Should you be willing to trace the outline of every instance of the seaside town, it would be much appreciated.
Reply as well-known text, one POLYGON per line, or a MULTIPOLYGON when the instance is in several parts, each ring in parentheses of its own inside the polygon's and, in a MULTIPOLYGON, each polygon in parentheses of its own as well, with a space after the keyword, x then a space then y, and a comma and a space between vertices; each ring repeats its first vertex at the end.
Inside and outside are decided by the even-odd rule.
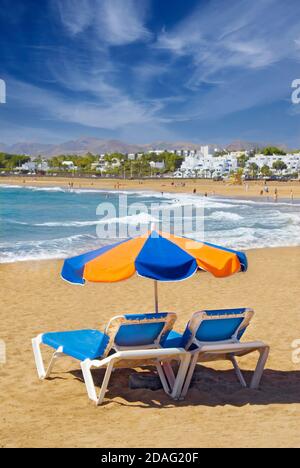
POLYGON ((225 149, 215 148, 206 145, 197 150, 184 149, 172 150, 152 149, 144 153, 108 153, 96 155, 89 152, 84 155, 61 155, 46 159, 41 156, 33 157, 26 155, 12 155, 0 152, 0 175, 47 175, 51 176, 72 174, 99 177, 118 177, 127 178, 152 177, 191 178, 222 180, 234 179, 238 182, 242 180, 268 179, 273 180, 297 180, 300 176, 300 151, 288 152, 276 147, 271 146, 255 150, 248 150, 230 151, 225 149))

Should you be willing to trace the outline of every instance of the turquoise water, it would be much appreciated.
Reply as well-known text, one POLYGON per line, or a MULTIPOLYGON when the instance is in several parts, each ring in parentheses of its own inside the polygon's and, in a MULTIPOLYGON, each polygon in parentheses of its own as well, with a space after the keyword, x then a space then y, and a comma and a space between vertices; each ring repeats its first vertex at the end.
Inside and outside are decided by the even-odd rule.
MULTIPOLYGON (((300 245, 300 205, 288 202, 273 203, 217 198, 204 199, 197 196, 173 194, 159 194, 148 192, 127 192, 128 204, 137 203, 144 205, 144 213, 132 215, 122 212, 124 200, 119 201, 119 193, 93 190, 76 190, 72 192, 58 188, 42 188, 10 186, 1 186, 0 191, 0 263, 32 259, 63 258, 115 241, 112 235, 109 239, 99 238, 98 227, 104 223, 103 218, 96 212, 98 204, 110 202, 115 209, 115 215, 111 214, 109 223, 114 223, 119 217, 122 226, 136 227, 138 223, 142 223, 142 231, 148 228, 152 220, 159 224, 162 211, 146 212, 153 203, 160 203, 164 209, 178 208, 192 204, 201 208, 204 202, 203 220, 204 230, 192 231, 185 234, 191 237, 233 248, 242 249, 282 246, 300 245)), ((171 226, 182 221, 176 215, 171 226)))

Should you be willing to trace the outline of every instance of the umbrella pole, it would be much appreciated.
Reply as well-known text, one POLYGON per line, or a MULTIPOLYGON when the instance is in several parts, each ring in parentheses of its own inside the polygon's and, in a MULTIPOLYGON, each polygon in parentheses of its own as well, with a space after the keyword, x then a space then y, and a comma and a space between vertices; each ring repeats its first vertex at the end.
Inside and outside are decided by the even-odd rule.
POLYGON ((155 301, 155 312, 158 313, 158 282, 156 281, 154 281, 154 285, 155 301))

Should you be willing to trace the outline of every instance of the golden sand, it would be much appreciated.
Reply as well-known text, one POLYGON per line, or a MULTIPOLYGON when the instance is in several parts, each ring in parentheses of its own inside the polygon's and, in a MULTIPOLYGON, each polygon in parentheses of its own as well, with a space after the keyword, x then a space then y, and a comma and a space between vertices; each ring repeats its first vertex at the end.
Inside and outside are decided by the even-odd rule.
MULTIPOLYGON (((150 447, 280 447, 300 447, 299 423, 300 405, 300 364, 293 364, 291 357, 293 340, 300 339, 299 297, 300 291, 300 248, 280 248, 249 251, 249 272, 218 280, 202 272, 185 282, 159 285, 161 310, 178 312, 178 321, 174 328, 181 331, 192 312, 204 308, 253 307, 257 313, 244 339, 261 339, 271 345, 271 352, 260 390, 241 389, 229 365, 219 363, 209 367, 224 373, 207 370, 203 373, 204 377, 188 394, 184 402, 174 402, 161 390, 129 390, 128 383, 129 370, 115 370, 103 406, 97 407, 88 400, 78 363, 68 359, 58 363, 53 375, 48 381, 40 382, 37 377, 31 347, 31 338, 42 332, 86 328, 102 328, 111 317, 117 314, 153 311, 153 285, 151 281, 136 277, 126 282, 115 284, 90 284, 84 287, 75 287, 60 280, 61 261, 27 262, 0 266, 1 301, 0 320, 0 338, 5 340, 7 348, 7 365, 0 365, 0 446, 9 447, 150 447)), ((253 357, 245 357, 241 362, 242 368, 248 372, 255 364, 253 357)), ((96 382, 100 384, 102 372, 96 371, 96 382)))
POLYGON ((70 181, 74 184, 75 189, 81 188, 100 189, 116 189, 117 187, 121 190, 154 190, 159 192, 192 193, 196 188, 197 194, 202 195, 206 194, 210 196, 214 195, 218 196, 241 197, 245 197, 249 198, 256 197, 265 198, 268 196, 271 200, 274 195, 275 187, 278 192, 278 198, 291 198, 291 190, 293 198, 300 198, 300 181, 284 182, 268 182, 269 190, 269 194, 259 195, 265 182, 261 181, 252 181, 242 185, 234 185, 223 182, 216 182, 212 180, 194 179, 167 179, 133 180, 99 179, 80 178, 32 177, 0 177, 0 184, 14 184, 32 186, 60 186, 68 189, 70 181))

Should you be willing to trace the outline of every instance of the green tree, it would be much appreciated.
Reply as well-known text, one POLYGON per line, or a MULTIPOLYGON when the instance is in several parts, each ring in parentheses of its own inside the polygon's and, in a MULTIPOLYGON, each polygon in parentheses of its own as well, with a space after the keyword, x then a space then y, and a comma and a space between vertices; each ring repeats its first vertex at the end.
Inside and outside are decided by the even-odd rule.
POLYGON ((224 156, 228 154, 228 151, 224 150, 218 150, 220 151, 215 151, 213 154, 214 157, 224 156))
POLYGON ((238 167, 241 168, 245 168, 246 164, 246 163, 249 159, 249 155, 248 157, 245 153, 243 154, 237 158, 238 167))
POLYGON ((254 178, 257 176, 259 169, 258 165, 255 163, 253 162, 249 164, 249 168, 251 176, 254 178))
POLYGON ((287 167, 287 166, 284 161, 278 160, 274 162, 272 166, 276 171, 282 171, 288 168, 287 167))
POLYGON ((267 177, 271 176, 272 173, 269 167, 270 166, 265 165, 261 168, 260 172, 262 176, 267 177))
POLYGON ((236 171, 236 172, 233 173, 235 184, 240 185, 242 185, 243 177, 243 170, 242 168, 238 168, 236 171))
POLYGON ((274 146, 264 147, 263 154, 266 155, 274 155, 272 154, 279 155, 286 155, 286 152, 285 152, 281 149, 277 147, 274 146))
POLYGON ((30 161, 30 156, 12 154, 4 153, 0 153, 0 168, 3 168, 8 170, 12 170, 16 168, 16 167, 20 167, 23 164, 30 161))

